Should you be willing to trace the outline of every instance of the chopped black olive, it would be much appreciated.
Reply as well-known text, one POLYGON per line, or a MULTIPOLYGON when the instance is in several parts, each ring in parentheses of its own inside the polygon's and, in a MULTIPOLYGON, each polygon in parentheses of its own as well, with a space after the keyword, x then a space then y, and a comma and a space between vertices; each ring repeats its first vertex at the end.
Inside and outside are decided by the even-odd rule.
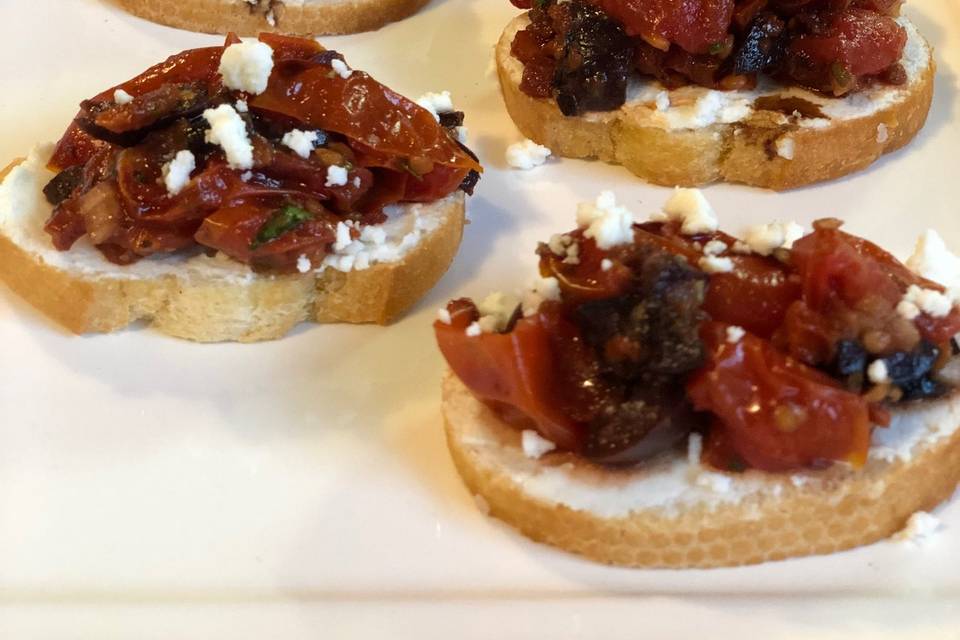
POLYGON ((661 250, 641 247, 629 260, 636 276, 633 290, 627 295, 612 299, 584 302, 577 308, 575 317, 585 341, 598 355, 603 386, 617 391, 605 397, 590 421, 584 452, 585 457, 604 464, 632 464, 648 458, 673 446, 701 424, 701 416, 695 414, 682 392, 686 376, 701 367, 704 357, 704 348, 698 330, 705 316, 701 308, 705 297, 707 276, 678 257, 661 250))
POLYGON ((927 341, 922 341, 915 349, 909 352, 898 352, 884 358, 891 382, 902 390, 904 400, 911 400, 941 396, 946 390, 946 386, 932 378, 933 367, 939 358, 941 349, 927 341))
POLYGON ((460 111, 453 111, 451 112, 446 112, 438 114, 440 126, 450 129, 457 127, 462 126, 464 122, 464 112, 460 111))
POLYGON ((558 106, 565 116, 574 116, 586 111, 600 111, 618 108, 625 102, 627 81, 632 66, 633 44, 620 23, 607 16, 603 11, 592 5, 578 0, 570 3, 571 17, 570 27, 566 34, 563 51, 556 68, 554 84, 558 106))
POLYGON ((758 15, 749 26, 745 38, 733 57, 733 74, 750 74, 763 72, 777 66, 784 55, 785 31, 785 22, 772 13, 765 12, 758 15))
MULTIPOLYGON (((935 345, 927 341, 921 341, 913 350, 897 352, 880 358, 886 366, 890 383, 902 391, 902 400, 914 400, 939 396, 946 392, 947 387, 933 377, 933 369, 940 356, 940 349, 935 345)), ((848 390, 858 393, 863 392, 867 379, 866 372, 870 356, 858 341, 844 340, 837 343, 836 348, 837 354, 829 373, 845 382, 848 390)))
MULTIPOLYGON (((479 183, 481 176, 479 172, 475 170, 471 170, 465 177, 458 188, 469 195, 473 195, 475 187, 479 183)), ((459 147, 475 161, 479 162, 478 156, 464 144, 458 141, 459 147)), ((461 123, 463 121, 461 116, 460 121, 461 123)), ((462 112, 460 112, 462 117, 462 112)))
POLYGON ((81 183, 83 175, 83 165, 78 165, 66 169, 57 174, 44 188, 43 192, 48 202, 53 205, 57 206, 70 197, 75 190, 81 183))
POLYGON ((637 388, 635 396, 616 405, 606 405, 590 426, 582 455, 595 462, 607 465, 629 465, 655 456, 673 447, 686 437, 694 427, 703 424, 704 416, 696 413, 678 390, 648 388, 637 388))

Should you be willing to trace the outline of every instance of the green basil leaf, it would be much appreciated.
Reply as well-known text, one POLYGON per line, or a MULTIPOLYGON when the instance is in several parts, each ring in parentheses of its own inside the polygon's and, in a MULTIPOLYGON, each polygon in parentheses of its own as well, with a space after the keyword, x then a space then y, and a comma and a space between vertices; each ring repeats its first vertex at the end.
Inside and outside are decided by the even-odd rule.
POLYGON ((313 214, 306 210, 294 205, 286 205, 274 213, 270 219, 261 227, 249 248, 254 250, 301 226, 304 222, 313 219, 313 214))

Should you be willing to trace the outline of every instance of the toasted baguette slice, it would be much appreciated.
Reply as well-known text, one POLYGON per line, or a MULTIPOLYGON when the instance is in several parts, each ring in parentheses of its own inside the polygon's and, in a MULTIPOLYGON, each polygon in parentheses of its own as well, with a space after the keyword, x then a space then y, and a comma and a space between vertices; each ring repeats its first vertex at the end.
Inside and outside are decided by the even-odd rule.
POLYGON ((246 36, 254 36, 265 31, 302 35, 328 35, 354 33, 373 30, 411 15, 430 0, 162 0, 120 0, 120 4, 128 11, 143 18, 174 27, 210 33, 234 32, 246 36))
POLYGON ((443 383, 443 409, 447 441, 454 463, 470 491, 484 499, 491 514, 517 528, 529 537, 607 564, 653 568, 705 568, 748 564, 805 555, 828 553, 871 543, 901 530, 914 512, 930 509, 950 496, 960 479, 960 394, 936 401, 918 403, 897 412, 890 427, 876 430, 868 464, 861 471, 838 465, 825 471, 782 475, 751 471, 736 476, 702 469, 697 456, 679 453, 636 469, 612 470, 595 467, 570 454, 551 453, 539 459, 530 459, 522 452, 520 432, 502 422, 451 373, 443 383))
POLYGON ((882 155, 906 145, 924 125, 932 100, 935 69, 931 48, 908 19, 899 19, 909 35, 902 62, 909 80, 904 87, 881 86, 843 98, 830 98, 795 87, 786 88, 766 79, 753 91, 718 92, 692 86, 665 92, 659 83, 635 79, 628 88, 627 103, 618 110, 566 118, 552 99, 535 99, 519 90, 524 66, 509 53, 515 34, 529 23, 525 15, 515 18, 504 31, 496 49, 497 68, 506 108, 522 134, 561 156, 598 159, 622 165, 645 180, 667 186, 692 186, 724 181, 784 190, 843 176, 867 167, 882 155), (755 100, 762 96, 777 96, 802 102, 783 102, 774 110, 757 107, 755 100))
POLYGON ((15 163, 3 171, 0 187, 0 277, 15 291, 54 320, 75 333, 111 332, 143 319, 164 333, 199 342, 235 341, 250 342, 280 338, 300 322, 389 323, 410 307, 440 279, 451 263, 461 240, 465 212, 461 191, 433 203, 400 206, 384 226, 388 242, 399 247, 394 261, 375 263, 363 270, 338 270, 328 266, 303 274, 277 276, 256 274, 246 266, 226 258, 205 255, 153 257, 125 267, 109 263, 83 238, 68 252, 55 251, 42 227, 52 210, 41 190, 53 175, 44 167, 52 149, 38 146, 25 161, 15 163))

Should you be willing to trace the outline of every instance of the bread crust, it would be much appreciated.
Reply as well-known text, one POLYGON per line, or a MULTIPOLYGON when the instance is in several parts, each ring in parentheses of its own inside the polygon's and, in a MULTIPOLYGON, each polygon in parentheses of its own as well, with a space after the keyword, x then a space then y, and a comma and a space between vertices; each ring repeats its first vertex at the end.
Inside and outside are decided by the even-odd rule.
MULTIPOLYGON (((451 372, 443 382, 443 410, 447 442, 454 464, 470 491, 485 500, 491 514, 515 527, 531 538, 609 565, 652 568, 708 568, 749 564, 800 556, 829 553, 875 542, 902 530, 911 514, 932 508, 950 496, 960 481, 960 428, 934 444, 922 446, 909 460, 872 460, 860 471, 837 467, 804 475, 805 481, 795 483, 785 474, 758 474, 764 490, 735 502, 696 503, 636 508, 626 516, 610 517, 589 509, 578 509, 538 497, 526 489, 522 478, 549 470, 564 474, 574 488, 585 490, 602 485, 622 487, 644 472, 637 470, 619 472, 596 468, 568 454, 551 454, 539 460, 527 460, 520 451, 520 435, 477 400, 451 372)), ((927 408, 915 407, 916 419, 923 420, 927 408)), ((957 396, 939 401, 960 404, 957 396)), ((742 481, 733 475, 733 484, 742 481)))
POLYGON ((322 6, 294 6, 276 0, 272 6, 272 25, 268 15, 271 6, 269 2, 262 2, 260 7, 250 5, 244 0, 120 0, 120 4, 128 11, 140 17, 169 26, 188 30, 222 34, 234 32, 242 36, 254 36, 265 31, 299 35, 330 35, 354 33, 378 29, 388 23, 408 17, 425 5, 430 0, 330 0, 322 6))
POLYGON ((506 27, 497 46, 496 59, 502 95, 511 118, 524 135, 563 157, 594 158, 623 166, 645 180, 665 186, 695 186, 721 181, 745 184, 777 190, 786 190, 841 177, 865 168, 883 155, 905 146, 924 125, 933 98, 935 67, 932 55, 922 75, 910 85, 905 98, 862 118, 832 119, 824 128, 802 128, 784 121, 783 113, 757 109, 749 119, 731 124, 714 124, 694 129, 667 129, 647 125, 627 108, 587 118, 563 116, 553 99, 534 99, 520 90, 516 64, 509 51, 514 34, 527 18, 520 16, 506 27), (775 150, 778 139, 792 139, 793 160, 778 155, 775 150))
MULTIPOLYGON (((421 237, 420 242, 398 262, 377 264, 360 271, 341 272, 330 268, 314 273, 277 276, 252 274, 248 280, 234 281, 187 275, 132 279, 95 277, 53 267, 0 232, 0 276, 14 291, 53 320, 76 334, 116 331, 141 320, 170 335, 199 342, 253 342, 280 338, 302 321, 389 324, 417 302, 444 275, 459 248, 465 217, 465 197, 461 191, 429 205, 437 213, 441 224, 421 237)), ((0 181, 18 164, 17 160, 0 173, 0 181)))

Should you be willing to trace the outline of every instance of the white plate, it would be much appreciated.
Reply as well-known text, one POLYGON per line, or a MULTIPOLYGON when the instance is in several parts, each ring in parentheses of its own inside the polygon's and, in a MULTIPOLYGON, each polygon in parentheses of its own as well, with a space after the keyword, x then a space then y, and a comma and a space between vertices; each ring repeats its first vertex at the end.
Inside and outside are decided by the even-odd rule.
MULTIPOLYGON (((653 211, 669 193, 601 163, 560 160, 528 173, 506 170, 503 149, 519 137, 502 107, 491 65, 492 43, 514 12, 507 0, 435 0, 421 15, 374 33, 323 41, 407 96, 447 88, 466 112, 471 142, 487 166, 460 255, 451 271, 412 313, 392 327, 307 326, 275 344, 194 346, 140 328, 108 336, 70 337, 3 288, 0 296, 0 637, 370 637, 688 637, 696 630, 724 639, 760 632, 772 637, 960 638, 960 503, 938 509, 946 528, 923 550, 889 542, 837 555, 730 570, 674 572, 608 569, 532 543, 478 512, 453 470, 443 442, 438 406, 440 359, 429 328, 435 309, 451 297, 519 286, 534 272, 536 241, 573 226, 574 205, 609 187, 639 214, 653 211)), ((960 132, 956 75, 960 66, 960 12, 953 0, 915 0, 907 10, 938 49, 938 91, 928 125, 912 145, 857 176, 783 195, 733 186, 710 187, 708 193, 728 230, 777 217, 807 222, 825 215, 843 216, 851 229, 904 254, 924 227, 937 227, 960 250, 960 222, 956 202, 960 132)), ((217 42, 219 38, 162 28, 125 15, 111 2, 95 0, 8 0, 0 4, 1 159, 21 155, 34 141, 58 138, 81 100, 180 49, 217 42)))

